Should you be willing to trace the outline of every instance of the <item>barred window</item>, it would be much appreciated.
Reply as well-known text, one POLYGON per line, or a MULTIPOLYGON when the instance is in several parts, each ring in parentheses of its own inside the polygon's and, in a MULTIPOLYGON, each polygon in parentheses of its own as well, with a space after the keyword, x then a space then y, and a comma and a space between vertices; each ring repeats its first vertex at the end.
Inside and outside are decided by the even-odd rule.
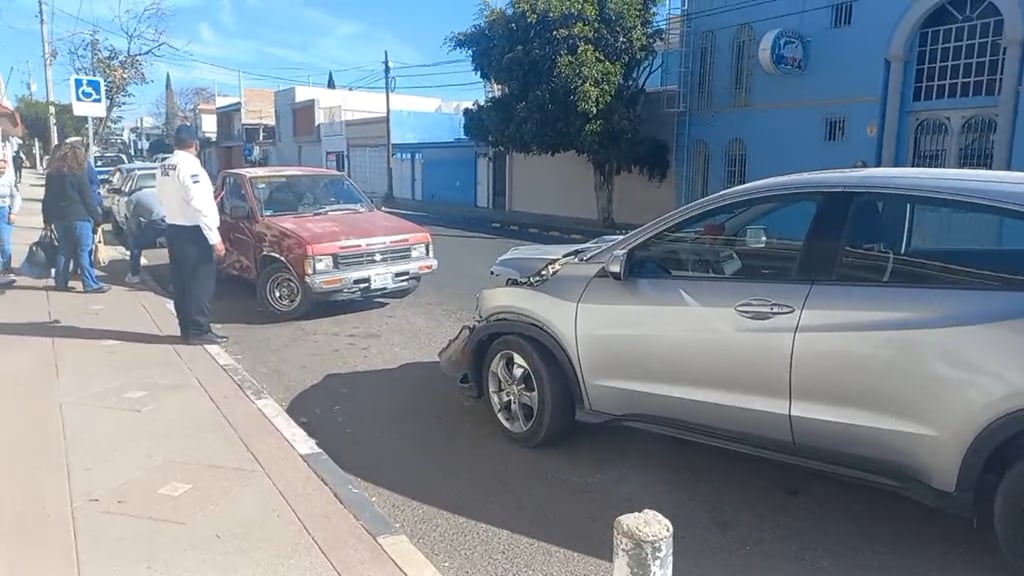
POLYGON ((755 52, 755 40, 753 26, 748 23, 738 27, 735 32, 733 42, 733 56, 732 60, 733 76, 732 96, 733 100, 733 107, 746 107, 750 105, 750 101, 752 70, 752 65, 755 52))

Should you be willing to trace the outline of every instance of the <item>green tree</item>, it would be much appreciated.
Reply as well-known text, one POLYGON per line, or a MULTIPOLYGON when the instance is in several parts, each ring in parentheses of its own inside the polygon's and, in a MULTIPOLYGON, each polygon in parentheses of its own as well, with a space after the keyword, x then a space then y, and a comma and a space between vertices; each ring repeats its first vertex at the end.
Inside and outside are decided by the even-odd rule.
POLYGON ((669 144, 642 132, 641 111, 646 93, 642 86, 655 71, 656 45, 664 34, 655 23, 660 0, 511 0, 502 6, 484 4, 474 25, 447 38, 449 49, 469 55, 474 69, 484 81, 498 87, 493 95, 464 112, 466 137, 498 149, 529 154, 557 154, 574 151, 587 159, 593 168, 595 198, 599 220, 607 226, 614 225, 613 195, 616 176, 624 172, 638 172, 653 180, 664 181, 670 166, 669 144))
MULTIPOLYGON (((48 118, 48 107, 45 100, 36 100, 25 94, 17 98, 15 107, 19 114, 27 133, 27 138, 38 138, 44 151, 50 151, 53 145, 50 141, 50 136, 48 118)), ((60 141, 70 137, 80 136, 84 137, 87 132, 86 118, 73 116, 70 104, 58 103, 54 105, 58 137, 60 141)))
POLYGON ((86 37, 73 35, 63 46, 66 61, 76 74, 95 75, 104 79, 107 108, 107 117, 98 120, 94 126, 98 134, 104 134, 108 127, 120 125, 122 118, 119 112, 134 100, 134 90, 150 82, 147 72, 154 58, 171 48, 167 38, 167 27, 171 15, 165 4, 165 0, 119 0, 116 4, 117 12, 112 23, 103 29, 95 29, 86 37))

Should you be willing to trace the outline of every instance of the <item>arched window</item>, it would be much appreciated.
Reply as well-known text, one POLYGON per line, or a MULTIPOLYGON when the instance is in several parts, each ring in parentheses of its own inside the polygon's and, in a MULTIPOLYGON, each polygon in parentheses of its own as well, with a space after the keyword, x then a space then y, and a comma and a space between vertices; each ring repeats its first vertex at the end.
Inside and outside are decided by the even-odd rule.
POLYGON ((993 165, 997 120, 987 116, 977 115, 966 120, 961 127, 959 142, 959 168, 991 169, 993 165))
POLYGON ((746 182, 747 153, 744 141, 739 138, 734 138, 727 143, 724 161, 724 186, 726 189, 741 185, 746 182))
POLYGON ((915 127, 913 134, 913 151, 911 161, 912 167, 943 168, 947 166, 947 156, 950 142, 950 126, 943 120, 935 117, 922 119, 915 127))
POLYGON ((948 0, 935 8, 922 22, 917 38, 912 100, 916 102, 998 95, 1002 87, 1004 52, 1002 44, 1004 29, 1003 15, 991 0, 948 0))
POLYGON ((687 203, 695 201, 707 196, 709 187, 710 158, 710 149, 707 143, 702 140, 696 140, 693 145, 690 155, 690 170, 689 186, 685 193, 684 198, 687 203))
POLYGON ((750 23, 740 25, 736 30, 733 40, 732 69, 732 85, 733 107, 745 107, 750 105, 751 80, 752 76, 751 69, 756 48, 753 27, 750 23))

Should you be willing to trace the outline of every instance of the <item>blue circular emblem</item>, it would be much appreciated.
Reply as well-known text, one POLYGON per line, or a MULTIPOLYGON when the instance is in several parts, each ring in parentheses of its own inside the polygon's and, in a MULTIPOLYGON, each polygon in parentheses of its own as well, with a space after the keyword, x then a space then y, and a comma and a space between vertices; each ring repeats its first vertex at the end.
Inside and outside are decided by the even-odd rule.
POLYGON ((807 43, 805 38, 797 31, 790 29, 774 29, 765 34, 761 41, 759 48, 759 60, 762 67, 768 73, 780 75, 792 75, 801 73, 806 69, 807 59, 807 43))

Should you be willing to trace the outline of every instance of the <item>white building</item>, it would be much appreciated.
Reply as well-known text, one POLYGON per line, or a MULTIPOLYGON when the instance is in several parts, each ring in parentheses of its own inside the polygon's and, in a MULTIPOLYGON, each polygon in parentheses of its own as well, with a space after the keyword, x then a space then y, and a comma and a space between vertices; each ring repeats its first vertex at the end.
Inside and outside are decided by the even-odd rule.
MULTIPOLYGON (((276 123, 276 140, 270 162, 279 165, 299 165, 332 168, 348 171, 354 180, 370 194, 382 193, 382 189, 386 190, 386 149, 385 145, 349 147, 346 137, 345 121, 379 117, 386 115, 385 93, 381 92, 321 88, 317 87, 299 86, 276 91, 274 100, 276 123)), ((392 93, 390 97, 392 111, 439 112, 458 113, 473 103, 466 101, 447 101, 442 98, 392 93)))

